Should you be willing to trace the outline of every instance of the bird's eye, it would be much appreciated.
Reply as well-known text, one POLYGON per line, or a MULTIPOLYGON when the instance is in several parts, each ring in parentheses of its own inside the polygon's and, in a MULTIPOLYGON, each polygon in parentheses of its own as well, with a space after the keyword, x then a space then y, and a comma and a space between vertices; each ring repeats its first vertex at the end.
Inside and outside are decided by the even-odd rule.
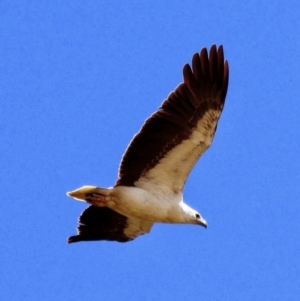
POLYGON ((198 214, 196 214, 196 218, 199 219, 200 217, 200 215, 198 214))

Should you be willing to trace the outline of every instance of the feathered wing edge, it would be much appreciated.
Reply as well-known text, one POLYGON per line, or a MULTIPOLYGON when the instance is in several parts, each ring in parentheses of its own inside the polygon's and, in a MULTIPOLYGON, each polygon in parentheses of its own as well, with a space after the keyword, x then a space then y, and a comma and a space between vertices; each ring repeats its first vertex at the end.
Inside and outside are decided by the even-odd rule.
MULTIPOLYGON (((214 44, 210 50, 209 57, 206 48, 202 49, 200 53, 194 54, 192 61, 192 68, 187 64, 184 66, 183 71, 184 82, 179 85, 168 97, 162 104, 158 111, 148 118, 137 135, 135 135, 128 147, 122 159, 119 170, 119 177, 115 185, 133 186, 139 179, 147 174, 149 170, 153 169, 162 158, 173 149, 185 140, 189 138, 199 122, 206 112, 211 109, 217 110, 221 113, 223 108, 227 91, 229 74, 228 62, 224 60, 223 47, 221 46, 217 49, 214 44)), ((205 150, 208 146, 200 152, 193 152, 199 157, 205 150)))
POLYGON ((130 241, 141 235, 149 232, 153 224, 149 222, 133 218, 129 218, 107 207, 90 206, 84 210, 79 218, 78 235, 72 236, 68 238, 68 243, 72 243, 82 241, 93 241, 102 240, 124 242, 130 241))

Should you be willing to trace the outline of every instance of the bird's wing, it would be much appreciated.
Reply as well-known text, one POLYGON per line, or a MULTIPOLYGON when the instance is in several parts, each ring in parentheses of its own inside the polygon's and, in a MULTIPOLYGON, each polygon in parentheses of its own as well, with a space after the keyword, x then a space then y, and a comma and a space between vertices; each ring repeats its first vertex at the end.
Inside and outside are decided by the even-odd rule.
POLYGON ((148 221, 144 221, 140 219, 128 217, 122 215, 107 207, 89 206, 81 215, 79 218, 78 235, 69 237, 68 239, 68 243, 83 241, 90 241, 103 240, 123 242, 131 241, 140 235, 150 232, 153 223, 148 221))
POLYGON ((168 97, 162 104, 158 111, 148 118, 138 134, 134 136, 122 159, 119 170, 119 177, 115 185, 136 186, 146 189, 154 186, 163 186, 174 191, 181 191, 191 170, 199 158, 210 145, 214 136, 219 118, 223 108, 227 91, 229 74, 228 62, 224 60, 223 49, 221 45, 218 49, 213 45, 208 56, 206 47, 199 53, 194 54, 192 61, 192 69, 187 63, 183 69, 183 76, 184 80, 168 97))

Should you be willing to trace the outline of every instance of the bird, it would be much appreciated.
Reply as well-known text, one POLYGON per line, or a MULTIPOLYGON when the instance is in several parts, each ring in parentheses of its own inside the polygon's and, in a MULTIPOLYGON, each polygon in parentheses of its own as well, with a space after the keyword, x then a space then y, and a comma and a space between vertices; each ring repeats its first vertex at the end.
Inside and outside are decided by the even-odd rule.
POLYGON ((68 243, 104 240, 108 241, 127 242, 131 241, 143 234, 149 233, 154 223, 191 224, 207 227, 207 223, 200 213, 183 201, 183 189, 188 176, 201 155, 209 148, 216 132, 218 121, 223 110, 228 87, 229 75, 229 63, 224 58, 223 46, 212 45, 209 51, 205 48, 193 55, 191 65, 185 64, 183 68, 183 82, 178 85, 163 102, 157 111, 148 118, 142 126, 140 130, 132 139, 123 155, 119 168, 117 181, 113 187, 105 188, 94 186, 85 186, 67 193, 71 197, 89 204, 79 217, 79 225, 77 229, 77 235, 68 237, 68 243))

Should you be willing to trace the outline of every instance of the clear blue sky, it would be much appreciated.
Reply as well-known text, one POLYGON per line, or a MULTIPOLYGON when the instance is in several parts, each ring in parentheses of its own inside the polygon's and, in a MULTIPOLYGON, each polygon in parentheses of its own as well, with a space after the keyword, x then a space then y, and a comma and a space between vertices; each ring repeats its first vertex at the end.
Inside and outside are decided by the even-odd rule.
POLYGON ((300 128, 299 124, 300 104, 300 12, 299 1, 250 1, 246 3, 238 0, 195 1, 13 1, 1 0, 0 5, 0 84, 1 172, 0 206, 1 218, 0 245, 0 300, 244 300, 299 300, 300 292, 300 171, 300 128), (155 225, 151 233, 129 243, 96 242, 67 245, 66 237, 76 233, 77 217, 86 206, 67 197, 65 192, 86 184, 108 187, 114 184, 120 159, 127 145, 144 121, 182 80, 182 66, 191 60, 192 54, 215 43, 224 45, 225 55, 230 65, 230 80, 226 103, 213 144, 194 168, 184 190, 186 202, 199 210, 208 222, 208 229, 192 226, 155 225))

